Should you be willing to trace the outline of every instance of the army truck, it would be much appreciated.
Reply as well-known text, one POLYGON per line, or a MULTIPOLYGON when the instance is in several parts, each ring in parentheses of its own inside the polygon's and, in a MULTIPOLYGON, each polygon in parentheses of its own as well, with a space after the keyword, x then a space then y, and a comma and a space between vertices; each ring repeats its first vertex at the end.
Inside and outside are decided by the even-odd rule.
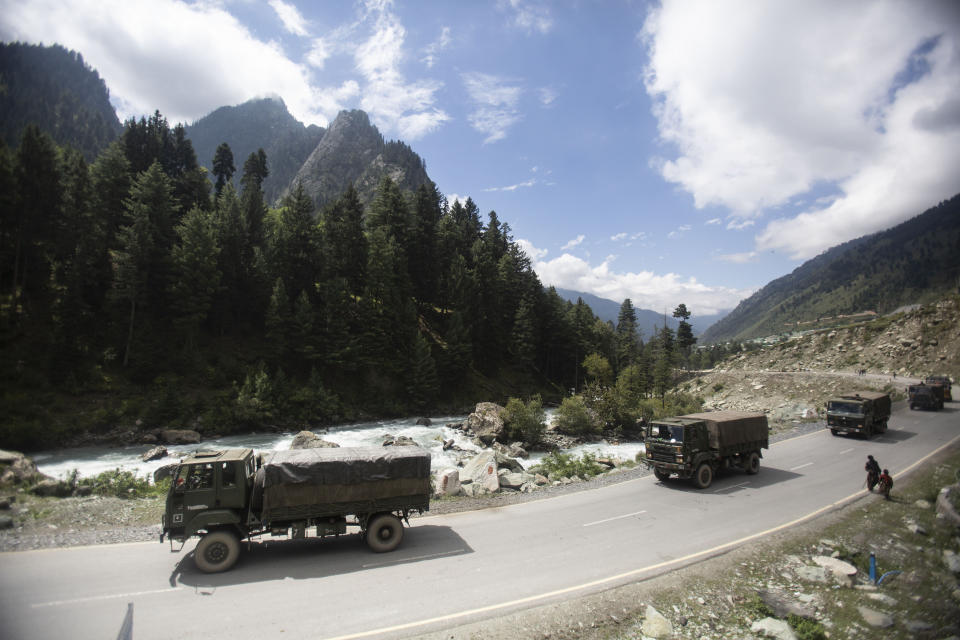
POLYGON ((665 481, 675 474, 682 479, 691 479, 696 487, 703 489, 709 487, 718 471, 730 468, 740 468, 750 475, 758 472, 763 449, 769 447, 769 428, 765 414, 730 411, 716 411, 655 420, 648 424, 644 438, 645 450, 644 462, 660 481, 665 481))
POLYGON ((938 385, 919 384, 908 386, 908 400, 910 409, 914 410, 918 408, 925 409, 939 410, 943 408, 943 396, 942 387, 938 385))
POLYGON ((306 449, 274 452, 262 457, 250 449, 198 452, 180 461, 167 496, 160 540, 169 539, 172 552, 179 552, 188 538, 199 536, 193 558, 199 570, 210 573, 228 570, 238 561, 242 539, 268 535, 302 539, 314 527, 317 537, 345 534, 348 526, 358 527, 372 551, 380 552, 393 551, 403 538, 403 522, 410 514, 429 511, 431 458, 429 452, 417 446, 306 449), (174 540, 180 543, 180 549, 174 548, 174 540))
POLYGON ((952 385, 950 377, 945 375, 938 375, 936 376, 929 376, 924 380, 924 384, 934 386, 939 386, 941 395, 943 401, 948 402, 952 401, 952 396, 951 387, 952 385))
POLYGON ((827 403, 827 427, 835 437, 841 434, 858 434, 868 438, 875 433, 881 433, 886 431, 892 403, 889 395, 881 392, 861 391, 829 399, 827 403))

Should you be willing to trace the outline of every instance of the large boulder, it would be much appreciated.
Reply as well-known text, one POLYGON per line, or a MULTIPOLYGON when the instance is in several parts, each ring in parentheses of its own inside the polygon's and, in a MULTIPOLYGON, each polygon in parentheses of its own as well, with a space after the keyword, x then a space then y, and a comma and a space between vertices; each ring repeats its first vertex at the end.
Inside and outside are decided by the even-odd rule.
POLYGON ((498 471, 499 485, 502 488, 514 489, 519 490, 526 484, 535 482, 535 475, 524 472, 516 472, 506 469, 502 469, 498 471))
POLYGON ((458 495, 461 491, 461 485, 459 471, 453 468, 443 469, 437 476, 436 483, 435 492, 437 496, 447 496, 458 495))
POLYGON ((175 471, 178 466, 178 463, 172 463, 160 467, 153 472, 153 479, 155 484, 166 478, 172 478, 175 471))
POLYGON ((0 485, 5 485, 17 483, 28 483, 43 477, 39 472, 36 465, 30 458, 19 452, 0 450, 0 485))
POLYGON ((467 426, 476 436, 480 441, 489 446, 495 441, 503 438, 505 430, 502 414, 506 410, 502 406, 488 402, 477 403, 474 412, 467 417, 467 426))
POLYGON ((508 469, 513 472, 523 473, 525 470, 521 463, 514 458, 509 457, 498 451, 495 451, 494 453, 498 468, 503 468, 508 469))
POLYGON ((201 434, 197 431, 185 429, 165 429, 160 431, 159 436, 160 440, 167 444, 198 444, 201 440, 201 434))
POLYGON ((168 456, 168 451, 166 447, 161 445, 153 447, 140 456, 143 462, 150 461, 159 459, 168 456))
POLYGON ((389 446, 417 446, 417 443, 412 438, 402 435, 395 436, 389 435, 383 440, 382 446, 386 447, 389 446))
POLYGON ((305 430, 298 433, 294 438, 290 446, 290 450, 299 449, 324 448, 339 448, 338 444, 323 440, 322 438, 310 431, 305 430))
POLYGON ((469 460, 460 473, 460 480, 462 485, 471 485, 470 494, 475 495, 479 492, 495 492, 499 490, 498 466, 494 452, 490 451, 485 451, 469 460))

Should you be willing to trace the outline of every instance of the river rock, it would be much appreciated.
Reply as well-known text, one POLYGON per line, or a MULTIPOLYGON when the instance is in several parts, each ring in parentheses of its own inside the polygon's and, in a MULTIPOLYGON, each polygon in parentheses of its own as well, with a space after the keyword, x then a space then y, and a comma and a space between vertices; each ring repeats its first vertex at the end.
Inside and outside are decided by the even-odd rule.
POLYGON ((421 426, 432 426, 432 420, 426 417, 422 417, 417 419, 415 424, 421 426))
POLYGON ((495 441, 503 437, 505 427, 503 422, 502 415, 505 409, 501 406, 491 402, 481 402, 476 405, 475 411, 468 416, 466 425, 476 436, 480 441, 489 446, 495 441))
POLYGON ((894 622, 893 618, 888 614, 880 612, 865 606, 858 606, 857 609, 861 616, 868 625, 879 628, 887 628, 893 626, 894 622))
POLYGON ((449 468, 441 471, 437 476, 435 492, 436 496, 451 496, 461 494, 461 486, 459 470, 453 468, 449 468))
POLYGON ((797 640, 797 637, 793 630, 786 621, 768 617, 753 622, 750 628, 751 632, 764 637, 773 638, 777 640, 797 640))
POLYGON ((4 515, 0 515, 0 530, 12 528, 14 525, 14 521, 12 517, 4 515))
POLYGON ((495 450, 495 456, 498 468, 505 468, 518 473, 523 473, 525 470, 521 463, 517 460, 495 450))
POLYGON ((532 474, 521 472, 515 472, 505 469, 501 469, 498 474, 500 488, 519 489, 525 484, 533 482, 534 478, 532 474))
POLYGON ((168 451, 166 447, 161 445, 153 447, 139 457, 145 462, 159 459, 168 456, 168 451))
POLYGON ((417 446, 417 444, 411 437, 400 435, 398 436, 387 436, 381 445, 385 447, 390 446, 417 446))
POLYGON ((43 476, 39 472, 34 462, 29 458, 20 452, 0 450, 0 484, 24 483, 32 481, 37 478, 43 476))
POLYGON ((313 432, 304 430, 298 433, 294 438, 290 446, 290 450, 299 449, 326 448, 338 448, 339 445, 331 442, 325 441, 313 432))
POLYGON ((45 477, 30 488, 30 492, 38 496, 45 497, 68 497, 72 492, 72 488, 64 483, 52 478, 45 477))
POLYGON ((178 465, 177 463, 172 463, 160 467, 153 472, 153 479, 155 484, 166 478, 172 477, 178 465))
POLYGON ((471 495, 476 495, 483 492, 495 492, 499 490, 498 466, 494 451, 485 451, 469 460, 460 473, 461 482, 466 492, 466 485, 471 485, 471 495))
POLYGON ((848 584, 852 586, 853 577, 856 575, 857 571, 856 567, 840 559, 828 556, 816 556, 812 558, 815 563, 829 570, 838 579, 843 583, 848 584))
POLYGON ((201 435, 198 431, 183 429, 165 429, 160 431, 159 436, 160 440, 167 444, 198 444, 201 440, 201 435))
POLYGON ((673 628, 672 623, 652 606, 648 605, 645 612, 644 620, 642 624, 642 632, 646 637, 658 639, 664 639, 672 637, 673 633, 673 628))

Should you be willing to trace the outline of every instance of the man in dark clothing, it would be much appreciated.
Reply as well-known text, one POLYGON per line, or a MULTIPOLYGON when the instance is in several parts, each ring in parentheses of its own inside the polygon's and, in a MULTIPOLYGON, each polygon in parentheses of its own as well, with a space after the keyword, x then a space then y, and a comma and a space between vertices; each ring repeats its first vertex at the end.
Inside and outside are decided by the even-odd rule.
POLYGON ((864 467, 867 472, 867 479, 866 483, 869 491, 873 493, 874 486, 878 485, 881 468, 872 455, 868 455, 868 459, 864 467))

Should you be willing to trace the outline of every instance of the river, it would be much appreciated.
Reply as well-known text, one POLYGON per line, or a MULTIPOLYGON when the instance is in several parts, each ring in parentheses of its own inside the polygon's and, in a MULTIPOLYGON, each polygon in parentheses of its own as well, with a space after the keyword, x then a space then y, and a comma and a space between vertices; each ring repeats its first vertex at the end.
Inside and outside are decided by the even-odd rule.
MULTIPOLYGON (((102 472, 119 468, 133 472, 140 476, 151 475, 158 468, 176 462, 179 458, 195 451, 235 448, 251 448, 261 452, 288 449, 295 435, 290 433, 256 433, 215 438, 191 445, 168 445, 168 457, 144 463, 139 457, 153 445, 135 445, 123 447, 80 447, 38 452, 31 456, 41 472, 51 477, 62 478, 76 469, 81 477, 92 477, 102 472)), ((324 439, 344 447, 361 446, 380 446, 387 436, 406 436, 431 452, 433 471, 456 466, 457 457, 442 448, 443 441, 453 439, 456 446, 468 451, 481 451, 478 447, 460 431, 445 425, 466 421, 466 416, 431 417, 431 426, 416 425, 417 418, 375 421, 337 426, 314 431, 324 439)), ((642 443, 634 442, 615 444, 604 441, 577 446, 565 452, 578 457, 584 453, 615 456, 624 459, 632 459, 644 449, 642 443)), ((527 469, 543 458, 543 453, 531 453, 530 458, 520 461, 527 469)), ((553 417, 550 410, 548 420, 553 417)))

